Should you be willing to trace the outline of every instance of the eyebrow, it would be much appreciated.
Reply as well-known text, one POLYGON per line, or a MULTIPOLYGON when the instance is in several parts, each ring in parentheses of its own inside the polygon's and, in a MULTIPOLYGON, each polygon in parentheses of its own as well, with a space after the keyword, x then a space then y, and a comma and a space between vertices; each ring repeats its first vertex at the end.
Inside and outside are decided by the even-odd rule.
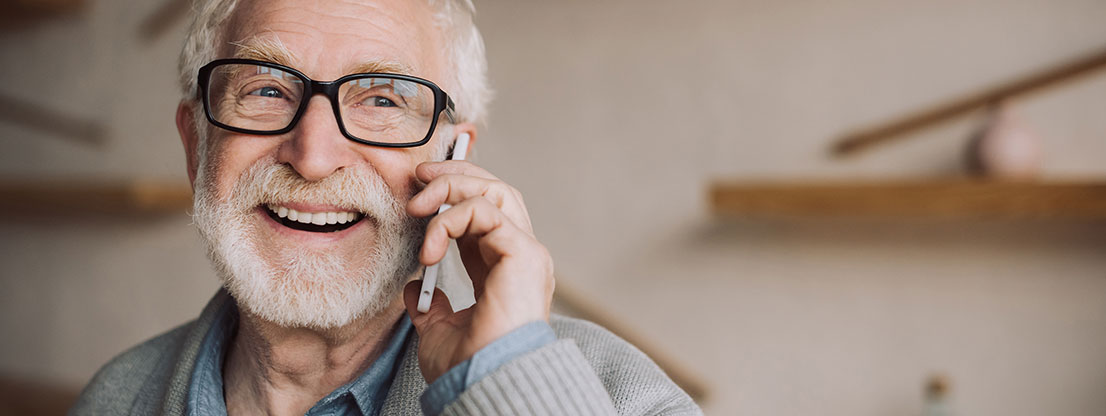
POLYGON ((277 38, 260 38, 255 36, 246 40, 230 43, 236 47, 233 57, 241 59, 251 59, 269 62, 291 67, 291 63, 296 60, 295 54, 290 50, 277 38))
POLYGON ((398 62, 390 61, 370 61, 353 66, 351 71, 347 73, 389 73, 409 75, 414 72, 410 66, 398 62))
MULTIPOLYGON (((277 38, 261 38, 256 36, 246 40, 230 43, 236 47, 233 57, 243 59, 251 59, 264 61, 292 67, 292 62, 297 60, 296 55, 277 38)), ((388 73, 410 75, 415 71, 408 65, 394 61, 378 60, 362 62, 354 65, 343 74, 376 73, 388 73)))

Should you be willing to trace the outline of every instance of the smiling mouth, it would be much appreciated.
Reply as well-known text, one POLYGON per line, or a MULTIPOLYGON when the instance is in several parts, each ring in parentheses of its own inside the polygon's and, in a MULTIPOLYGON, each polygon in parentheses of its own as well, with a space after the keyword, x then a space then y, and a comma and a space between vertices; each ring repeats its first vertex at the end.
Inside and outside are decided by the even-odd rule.
POLYGON ((267 204, 264 211, 275 221, 286 227, 302 231, 325 233, 341 231, 349 228, 361 221, 365 217, 361 213, 350 211, 304 212, 299 211, 275 204, 267 204))

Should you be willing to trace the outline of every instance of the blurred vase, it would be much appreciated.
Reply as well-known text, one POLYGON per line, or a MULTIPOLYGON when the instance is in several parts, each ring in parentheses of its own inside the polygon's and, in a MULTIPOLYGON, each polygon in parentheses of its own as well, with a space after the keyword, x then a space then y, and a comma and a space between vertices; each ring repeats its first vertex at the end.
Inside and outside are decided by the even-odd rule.
POLYGON ((922 411, 921 416, 955 416, 948 399, 949 393, 949 381, 947 377, 943 375, 933 375, 927 382, 925 388, 924 406, 922 411))
POLYGON ((974 137, 969 146, 968 153, 968 163, 970 172, 977 175, 1004 180, 1028 180, 1037 178, 1041 174, 1043 160, 1042 151, 1042 144, 1038 136, 1025 124, 1023 120, 1011 112, 1007 106, 1001 104, 991 111, 985 125, 974 137))

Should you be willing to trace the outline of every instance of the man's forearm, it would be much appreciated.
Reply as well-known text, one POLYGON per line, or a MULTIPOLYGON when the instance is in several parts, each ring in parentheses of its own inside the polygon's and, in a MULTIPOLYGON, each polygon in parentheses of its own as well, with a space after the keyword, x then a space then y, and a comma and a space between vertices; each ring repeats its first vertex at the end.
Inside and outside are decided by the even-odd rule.
POLYGON ((445 409, 442 415, 482 415, 499 414, 522 415, 604 415, 627 414, 658 415, 701 415, 699 408, 653 364, 646 359, 638 361, 639 368, 621 367, 618 375, 609 375, 607 385, 572 339, 562 339, 512 360, 470 387, 445 409))
POLYGON ((613 415, 617 413, 608 393, 590 365, 572 340, 559 340, 551 344, 506 363, 497 370, 469 388, 444 410, 443 415, 473 415, 506 414, 519 415, 534 414, 613 415))

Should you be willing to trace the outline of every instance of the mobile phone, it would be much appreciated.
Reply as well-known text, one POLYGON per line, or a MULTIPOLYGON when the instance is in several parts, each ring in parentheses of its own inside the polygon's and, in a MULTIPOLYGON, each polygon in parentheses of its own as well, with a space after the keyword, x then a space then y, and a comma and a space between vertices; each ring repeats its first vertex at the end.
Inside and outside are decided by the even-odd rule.
MULTIPOLYGON (((439 269, 439 263, 425 267, 419 299, 417 306, 418 311, 424 313, 428 311, 431 304, 432 298, 436 287, 439 269)), ((464 160, 469 146, 470 136, 468 133, 461 133, 457 138, 450 152, 449 156, 450 160, 464 160)), ((452 206, 449 204, 442 204, 439 208, 437 213, 440 214, 452 206)))

